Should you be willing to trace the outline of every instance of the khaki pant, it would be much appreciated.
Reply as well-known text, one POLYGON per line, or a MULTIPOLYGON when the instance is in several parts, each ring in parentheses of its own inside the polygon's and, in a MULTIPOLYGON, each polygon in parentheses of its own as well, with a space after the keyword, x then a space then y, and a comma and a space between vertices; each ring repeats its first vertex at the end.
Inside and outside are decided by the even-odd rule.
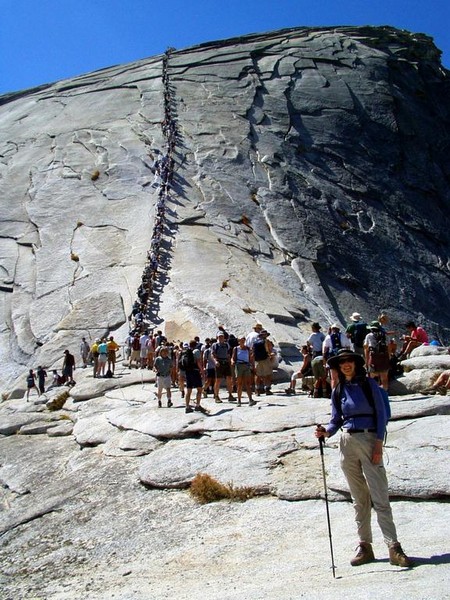
POLYGON ((371 462, 372 452, 377 434, 363 432, 354 434, 342 433, 340 442, 341 466, 348 483, 352 497, 359 538, 361 542, 372 543, 371 518, 371 510, 372 504, 377 516, 377 520, 387 546, 397 541, 396 529, 393 520, 388 491, 388 484, 385 470, 383 464, 375 465, 371 462))

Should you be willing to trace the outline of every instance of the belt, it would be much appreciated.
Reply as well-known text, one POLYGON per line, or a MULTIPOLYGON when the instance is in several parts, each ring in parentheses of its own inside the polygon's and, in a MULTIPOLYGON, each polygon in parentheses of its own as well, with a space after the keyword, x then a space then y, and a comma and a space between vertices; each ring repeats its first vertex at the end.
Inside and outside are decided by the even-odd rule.
POLYGON ((372 432, 376 432, 376 429, 374 428, 367 428, 365 429, 344 429, 344 432, 349 434, 362 433, 372 432))

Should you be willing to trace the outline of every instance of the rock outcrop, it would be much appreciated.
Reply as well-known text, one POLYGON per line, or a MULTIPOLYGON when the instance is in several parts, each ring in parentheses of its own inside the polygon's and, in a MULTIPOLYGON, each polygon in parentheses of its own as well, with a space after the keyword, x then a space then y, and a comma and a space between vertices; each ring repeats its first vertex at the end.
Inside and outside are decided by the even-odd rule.
MULTIPOLYGON (((0 582, 5 598, 34 597, 74 600, 86 593, 95 600, 116 596, 124 600, 169 597, 190 599, 199 595, 200 582, 208 589, 208 597, 236 599, 257 580, 259 589, 247 597, 293 599, 287 580, 291 579, 307 598, 326 576, 329 562, 320 454, 313 433, 314 423, 328 421, 329 400, 286 396, 281 385, 274 387, 274 396, 258 398, 257 406, 216 405, 211 398, 202 401, 212 414, 185 414, 179 390, 173 392, 174 408, 158 408, 152 381, 111 389, 89 401, 69 397, 61 409, 49 411, 35 395, 29 403, 16 398, 0 404, 0 565, 0 582), (252 488, 256 498, 245 503, 222 502, 199 507, 186 490, 197 473, 208 473, 224 483, 252 488), (271 574, 275 567, 281 573, 274 584, 271 574), (232 574, 239 563, 239 574, 232 574), (254 571, 252 565, 260 551, 254 571)), ((436 597, 445 597, 445 540, 450 490, 448 479, 449 440, 448 429, 449 399, 442 396, 415 395, 391 398, 392 418, 384 451, 397 525, 405 547, 420 567, 402 578, 402 593, 412 598, 427 597, 424 587, 428 586, 436 597)), ((347 557, 353 551, 352 516, 347 486, 339 467, 338 436, 327 441, 325 457, 336 561, 346 585, 325 598, 358 598, 363 583, 379 599, 372 579, 374 571, 391 581, 396 569, 379 560, 353 579, 347 557)), ((376 536, 377 555, 383 556, 383 542, 376 536)), ((49 398, 60 392, 59 388, 46 394, 49 398)), ((130 374, 120 368, 122 381, 130 374)))
POLYGON ((264 323, 287 357, 293 345, 303 341, 311 320, 344 322, 355 309, 371 320, 381 307, 389 311, 394 327, 410 316, 444 339, 450 328, 448 304, 449 274, 449 174, 448 131, 450 121, 448 72, 441 67, 438 51, 427 36, 388 28, 343 27, 289 30, 211 43, 116 67, 0 98, 1 181, 0 296, 3 324, 0 334, 1 386, 9 391, 14 380, 27 366, 60 364, 64 347, 77 351, 81 335, 91 338, 111 330, 123 337, 149 248, 158 194, 154 173, 154 158, 168 148, 162 125, 169 96, 176 124, 175 175, 168 204, 164 234, 165 256, 152 319, 174 340, 212 333, 220 321, 233 330, 248 330, 256 318, 264 323))

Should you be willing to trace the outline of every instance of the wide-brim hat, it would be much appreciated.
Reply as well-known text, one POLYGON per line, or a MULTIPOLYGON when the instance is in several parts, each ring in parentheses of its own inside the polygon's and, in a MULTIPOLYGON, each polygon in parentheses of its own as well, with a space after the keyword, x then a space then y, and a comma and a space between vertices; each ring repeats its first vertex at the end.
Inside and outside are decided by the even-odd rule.
POLYGON ((334 356, 330 358, 327 362, 327 366, 333 369, 338 369, 340 361, 344 359, 350 359, 354 361, 357 366, 364 367, 365 363, 363 356, 352 351, 344 349, 342 349, 334 356))
POLYGON ((350 320, 354 322, 360 321, 362 317, 361 316, 359 313, 355 312, 350 316, 350 320))

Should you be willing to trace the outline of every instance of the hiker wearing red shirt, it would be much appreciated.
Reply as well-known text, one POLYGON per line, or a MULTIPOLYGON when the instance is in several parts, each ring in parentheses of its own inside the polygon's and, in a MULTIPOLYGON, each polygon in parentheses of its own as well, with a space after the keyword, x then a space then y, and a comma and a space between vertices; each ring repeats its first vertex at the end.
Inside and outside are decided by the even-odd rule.
POLYGON ((429 342, 428 335, 422 327, 416 325, 413 321, 410 321, 405 324, 405 328, 409 331, 409 335, 404 335, 404 342, 399 356, 399 360, 407 358, 413 349, 423 344, 428 344, 429 342))

